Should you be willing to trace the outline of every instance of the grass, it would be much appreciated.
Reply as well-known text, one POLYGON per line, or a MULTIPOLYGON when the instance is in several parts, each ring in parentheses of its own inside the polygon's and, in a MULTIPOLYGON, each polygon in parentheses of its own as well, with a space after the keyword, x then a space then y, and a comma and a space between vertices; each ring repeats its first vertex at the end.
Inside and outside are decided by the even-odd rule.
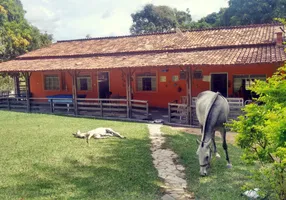
POLYGON ((240 195, 243 191, 242 192, 241 188, 247 180, 250 174, 249 170, 254 168, 246 164, 241 161, 240 157, 242 153, 240 149, 228 143, 228 147, 230 159, 233 166, 233 168, 231 169, 226 168, 225 154, 221 145, 221 140, 217 137, 217 147, 219 152, 221 156, 221 159, 213 158, 210 172, 207 177, 201 177, 199 174, 199 165, 197 155, 196 156, 197 146, 196 139, 200 139, 200 136, 193 135, 175 130, 173 130, 168 127, 164 126, 161 130, 166 137, 166 147, 173 149, 177 153, 179 157, 179 161, 185 166, 186 170, 186 175, 188 186, 188 191, 194 192, 196 199, 203 200, 232 200, 247 199, 240 195))
POLYGON ((119 199, 130 200, 134 199, 147 200, 159 199, 160 195, 160 182, 157 176, 157 172, 152 163, 152 158, 150 152, 150 142, 148 136, 147 126, 143 124, 65 117, 48 115, 19 113, 0 111, 0 122, 1 126, 0 137, 0 199, 86 199, 119 199), (85 131, 93 129, 100 126, 111 127, 128 138, 126 139, 111 138, 100 140, 91 140, 89 147, 84 140, 73 138, 72 133, 78 130, 85 131))

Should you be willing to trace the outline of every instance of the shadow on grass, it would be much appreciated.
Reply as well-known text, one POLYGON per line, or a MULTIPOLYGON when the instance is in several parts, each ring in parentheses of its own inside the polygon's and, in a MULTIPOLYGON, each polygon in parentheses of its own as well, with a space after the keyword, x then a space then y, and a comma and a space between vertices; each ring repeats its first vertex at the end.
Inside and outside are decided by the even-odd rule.
MULTIPOLYGON (((160 195, 159 183, 156 171, 153 167, 150 152, 145 149, 149 149, 149 139, 127 139, 123 140, 117 139, 106 139, 105 141, 93 140, 91 146, 87 146, 83 144, 81 151, 87 151, 86 155, 80 156, 65 156, 60 160, 61 164, 55 163, 36 162, 31 165, 32 169, 24 172, 14 173, 14 178, 17 182, 16 186, 1 187, 0 192, 7 195, 3 198, 12 199, 144 199, 149 200, 159 199, 160 195), (106 153, 99 156, 92 154, 93 149, 93 145, 101 145, 106 153)), ((82 141, 78 140, 79 144, 82 141)))
POLYGON ((196 199, 215 199, 219 200, 240 199, 246 199, 240 194, 242 193, 241 188, 245 183, 247 181, 250 169, 254 169, 252 167, 242 162, 240 158, 241 154, 241 150, 233 145, 228 144, 229 155, 233 168, 229 169, 226 166, 225 154, 223 149, 221 145, 221 138, 216 138, 217 143, 217 147, 221 157, 220 159, 214 158, 212 159, 211 168, 207 177, 201 177, 199 173, 199 164, 197 154, 196 156, 197 146, 196 139, 200 139, 200 136, 192 135, 191 134, 172 130, 166 127, 162 130, 167 138, 165 146, 172 149, 177 153, 179 157, 179 161, 186 167, 186 171, 185 171, 188 184, 188 190, 194 192, 196 199))

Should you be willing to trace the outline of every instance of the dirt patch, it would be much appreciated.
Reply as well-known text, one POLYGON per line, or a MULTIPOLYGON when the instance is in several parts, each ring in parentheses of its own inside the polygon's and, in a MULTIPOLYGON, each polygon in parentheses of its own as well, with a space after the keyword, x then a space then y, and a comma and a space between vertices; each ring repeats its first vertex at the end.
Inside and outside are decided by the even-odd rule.
MULTIPOLYGON (((171 129, 181 131, 195 135, 201 135, 201 130, 198 128, 191 128, 175 127, 170 127, 171 129)), ((227 132, 226 137, 227 142, 233 144, 235 143, 235 136, 238 134, 234 132, 227 132)), ((217 137, 221 137, 219 132, 216 131, 216 135, 217 137)))

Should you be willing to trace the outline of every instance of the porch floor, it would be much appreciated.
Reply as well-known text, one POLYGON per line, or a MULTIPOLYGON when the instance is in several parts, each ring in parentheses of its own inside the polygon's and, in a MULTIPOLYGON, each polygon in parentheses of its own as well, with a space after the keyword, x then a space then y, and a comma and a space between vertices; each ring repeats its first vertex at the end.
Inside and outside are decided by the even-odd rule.
POLYGON ((155 122, 159 122, 158 123, 161 121, 162 122, 168 122, 168 109, 166 108, 161 108, 151 107, 153 108, 149 108, 149 119, 147 119, 155 122))

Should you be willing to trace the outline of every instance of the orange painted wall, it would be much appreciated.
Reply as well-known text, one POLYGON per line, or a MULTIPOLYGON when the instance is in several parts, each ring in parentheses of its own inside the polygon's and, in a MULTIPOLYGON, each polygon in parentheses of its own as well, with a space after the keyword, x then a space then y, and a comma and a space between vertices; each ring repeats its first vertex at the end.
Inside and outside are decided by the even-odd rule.
MULTIPOLYGON (((72 79, 71 75, 67 72, 33 72, 30 79, 30 83, 31 87, 30 89, 33 94, 33 97, 44 97, 52 95, 61 94, 72 94, 72 79), (54 74, 59 76, 60 78, 60 90, 56 91, 52 91, 44 90, 44 75, 50 75, 48 74, 54 75, 54 74)), ((110 75, 110 91, 114 92, 113 93, 113 94, 117 94, 122 96, 126 96, 126 91, 124 83, 122 80, 122 74, 121 70, 111 70, 113 71, 108 71, 110 75)), ((80 75, 84 75, 89 74, 91 77, 92 85, 92 89, 89 91, 82 91, 78 90, 78 94, 87 94, 86 98, 96 98, 98 97, 98 93, 97 74, 95 71, 82 71, 81 70, 80 75)))
MULTIPOLYGON (((72 94, 72 79, 71 75, 67 72, 34 72, 31 74, 30 83, 30 88, 31 92, 33 95, 33 97, 44 97, 52 95, 63 94, 72 94), (44 90, 44 75, 58 75, 60 78, 60 90, 56 91, 52 90, 52 91, 48 90, 44 90)), ((84 71, 80 73, 83 74, 90 74, 92 78, 92 86, 93 84, 92 90, 88 91, 78 91, 78 94, 86 94, 88 99, 89 98, 96 98, 97 96, 96 78, 96 75, 92 72, 84 72, 84 71)))
MULTIPOLYGON (((132 87, 133 99, 142 100, 148 100, 150 106, 159 107, 167 107, 168 103, 176 100, 180 100, 180 96, 186 96, 186 80, 180 80, 174 83, 172 80, 172 76, 177 75, 178 77, 182 68, 176 67, 172 68, 168 68, 168 72, 164 72, 163 68, 152 68, 138 69, 133 71, 132 80, 132 87), (136 74, 145 72, 153 72, 157 74, 157 91, 149 92, 136 91, 136 74), (160 76, 166 76, 166 82, 160 82, 160 76)), ((31 92, 33 93, 33 97, 45 97, 50 95, 63 94, 72 94, 72 79, 68 72, 33 72, 30 79, 31 85, 31 92), (61 78, 61 90, 57 91, 45 91, 43 81, 44 74, 58 74, 61 78), (66 87, 62 87, 63 82, 66 82, 66 87)), ((228 90, 228 96, 233 95, 233 75, 264 74, 269 78, 281 64, 256 64, 254 65, 243 65, 221 66, 212 66, 194 67, 193 70, 202 70, 203 76, 208 76, 212 73, 222 73, 227 72, 229 85, 228 90)), ((110 90, 113 95, 127 96, 126 95, 125 77, 120 69, 114 69, 109 71, 110 77, 110 90)), ((92 78, 92 91, 78 91, 79 94, 87 94, 87 98, 98 98, 97 72, 93 71, 82 71, 81 74, 90 74, 92 78)), ((210 83, 202 80, 192 79, 192 96, 197 96, 201 91, 210 90, 210 83)))
MULTIPOLYGON (((276 70, 279 66, 282 66, 282 64, 255 64, 251 65, 241 65, 219 66, 215 66, 195 67, 194 70, 202 70, 202 72, 204 76, 208 76, 212 73, 227 73, 228 79, 228 96, 232 96, 233 94, 233 76, 236 75, 266 75, 266 77, 268 77, 272 75, 276 70)), ((208 82, 201 80, 193 79, 192 82, 192 96, 196 96, 202 91, 211 89, 210 82, 208 82)))
POLYGON ((179 72, 182 70, 178 67, 174 68, 168 68, 167 72, 161 71, 167 68, 155 68, 152 70, 148 70, 144 69, 140 70, 136 70, 134 74, 133 75, 133 80, 136 80, 136 74, 144 72, 155 72, 157 75, 157 91, 152 92, 146 91, 136 91, 136 88, 135 81, 132 82, 132 84, 134 99, 143 100, 148 100, 150 106, 159 107, 167 107, 169 102, 174 102, 172 101, 178 100, 179 101, 181 96, 186 96, 187 92, 186 91, 186 81, 184 80, 180 80, 176 82, 172 82, 172 76, 176 75, 179 76, 179 72), (160 82, 160 77, 162 76, 166 76, 166 82, 160 82), (181 90, 178 89, 181 88, 181 90))

